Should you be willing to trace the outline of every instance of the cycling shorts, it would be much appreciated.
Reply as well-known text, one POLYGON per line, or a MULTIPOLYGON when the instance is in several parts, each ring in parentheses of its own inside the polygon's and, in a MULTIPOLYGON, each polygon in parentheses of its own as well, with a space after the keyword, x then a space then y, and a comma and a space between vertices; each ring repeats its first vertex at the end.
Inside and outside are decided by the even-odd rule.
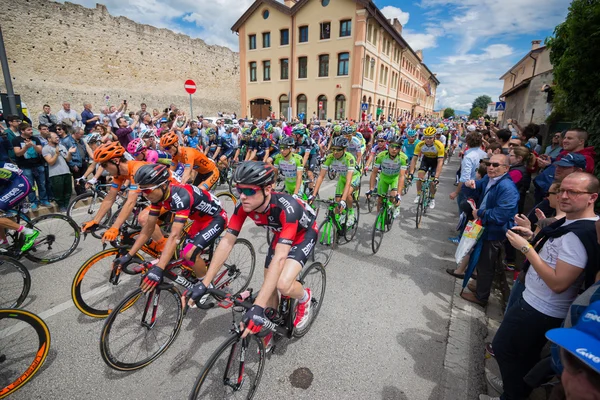
POLYGON ((320 168, 318 165, 318 158, 317 154, 310 154, 308 159, 306 168, 308 171, 315 172, 319 172, 320 168))
POLYGON ((223 153, 221 154, 227 159, 232 159, 233 155, 234 156, 235 151, 232 147, 231 149, 229 149, 223 153))
POLYGON ((379 176, 379 182, 377 188, 377 193, 380 195, 387 195, 391 191, 397 191, 398 187, 399 175, 393 176, 388 176, 381 174, 379 176))
POLYGON ((202 251, 210 246, 214 241, 217 238, 223 233, 227 226, 227 216, 224 210, 219 215, 211 216, 205 216, 199 219, 195 219, 187 232, 189 237, 186 241, 184 248, 189 244, 192 244, 202 251))
POLYGON ((207 190, 211 190, 212 188, 219 179, 219 174, 220 176, 218 169, 215 169, 209 173, 203 174, 198 173, 195 178, 193 182, 193 185, 199 187, 203 183, 204 183, 209 186, 207 190))
MULTIPOLYGON (((344 176, 340 176, 338 180, 338 182, 336 188, 335 196, 338 197, 342 195, 346 184, 346 177, 344 176)), ((351 185, 354 189, 358 188, 360 184, 360 174, 354 174, 352 178, 351 185)))
POLYGON ((14 179, 7 184, 0 188, 0 211, 6 212, 12 208, 18 203, 26 197, 31 191, 31 186, 28 180, 23 176, 15 176, 14 179))
MULTIPOLYGON (((296 260, 303 268, 307 260, 316 243, 317 237, 318 235, 316 221, 314 221, 310 229, 305 230, 305 232, 297 235, 288 254, 287 259, 296 260)), ((276 246, 279 240, 280 232, 275 232, 273 240, 269 248, 265 263, 265 269, 267 269, 273 258, 276 246)))
POLYGON ((427 171, 429 168, 431 171, 431 176, 435 176, 436 172, 438 159, 436 158, 423 157, 419 169, 419 171, 427 171))

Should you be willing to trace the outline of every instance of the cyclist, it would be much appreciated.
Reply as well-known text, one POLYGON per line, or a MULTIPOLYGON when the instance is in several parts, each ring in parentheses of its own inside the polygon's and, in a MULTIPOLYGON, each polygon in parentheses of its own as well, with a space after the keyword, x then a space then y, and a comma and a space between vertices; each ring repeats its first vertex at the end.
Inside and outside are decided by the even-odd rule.
POLYGON ((421 142, 417 138, 417 134, 416 130, 412 129, 408 129, 406 133, 407 138, 404 140, 402 150, 407 156, 409 161, 413 158, 415 147, 421 142))
POLYGON ((417 194, 414 203, 418 203, 420 199, 422 183, 421 180, 424 179, 426 171, 430 170, 430 174, 434 177, 433 181, 434 185, 430 189, 431 202, 429 204, 429 208, 433 209, 435 206, 435 187, 439 182, 439 177, 442 171, 444 158, 444 145, 439 141, 435 140, 436 128, 430 126, 425 129, 423 133, 424 140, 417 145, 411 162, 408 179, 412 180, 414 171, 416 166, 417 159, 422 156, 422 161, 418 171, 417 194))
POLYGON ((160 144, 163 149, 172 156, 172 170, 176 171, 178 162, 184 164, 184 170, 182 176, 182 183, 188 183, 192 178, 192 171, 196 170, 196 176, 193 181, 193 185, 209 190, 215 185, 219 178, 219 171, 215 163, 206 157, 203 153, 196 149, 180 146, 178 137, 174 132, 169 132, 162 136, 160 140, 160 144))
MULTIPOLYGON (((99 146, 94 152, 94 161, 98 164, 114 178, 108 193, 102 202, 98 211, 92 220, 84 223, 81 230, 85 232, 91 229, 102 221, 104 217, 111 208, 122 185, 129 180, 129 190, 126 202, 123 205, 112 227, 106 230, 101 241, 103 242, 116 240, 121 226, 132 212, 137 202, 139 195, 139 189, 133 178, 137 170, 148 163, 144 161, 135 161, 129 160, 125 157, 126 151, 117 141, 99 146)), ((159 227, 155 226, 152 237, 154 241, 151 247, 157 251, 161 251, 165 241, 159 227)), ((140 225, 144 226, 148 213, 145 209, 139 216, 140 225)))
POLYGON ((343 136, 338 136, 332 140, 332 154, 328 155, 324 162, 312 194, 309 198, 309 202, 316 197, 327 172, 330 168, 338 173, 338 182, 336 187, 335 198, 336 202, 339 202, 339 209, 335 211, 342 212, 348 205, 348 219, 346 225, 350 227, 354 225, 355 220, 352 193, 360 184, 360 173, 356 166, 356 161, 353 155, 346 150, 348 147, 348 139, 343 136))
POLYGON ((217 136, 217 131, 213 128, 208 128, 205 132, 208 138, 208 142, 203 151, 204 155, 208 157, 209 158, 214 159, 214 155, 218 147, 217 136))
POLYGON ((148 240, 156 223, 162 211, 170 211, 176 214, 163 250, 159 259, 149 270, 142 282, 141 287, 144 292, 148 292, 161 283, 164 269, 170 261, 174 254, 188 219, 194 221, 187 232, 188 238, 182 247, 181 256, 190 262, 187 265, 192 267, 197 277, 201 279, 206 275, 206 265, 204 261, 199 255, 214 242, 225 229, 227 225, 227 216, 218 199, 207 191, 191 185, 183 184, 176 184, 171 182, 169 168, 160 164, 145 164, 136 171, 134 178, 142 193, 151 203, 148 220, 128 253, 116 259, 114 263, 123 264, 129 262, 148 240))
POLYGON ((359 138, 353 135, 353 130, 351 126, 347 126, 342 129, 342 133, 348 141, 348 152, 353 155, 356 161, 356 165, 358 166, 361 155, 361 151, 362 145, 359 138))
POLYGON ((218 138, 217 148, 214 155, 214 160, 218 160, 218 163, 221 170, 228 167, 229 163, 229 160, 233 158, 235 151, 235 145, 232 130, 236 128, 230 125, 226 128, 226 132, 218 138))
MULTIPOLYGON (((16 165, 6 162, 0 162, 0 215, 4 215, 9 210, 14 207, 21 201, 31 192, 31 185, 22 172, 16 165)), ((28 250, 33 246, 35 239, 40 235, 39 231, 20 225, 8 218, 4 217, 0 217, 0 245, 8 244, 5 233, 5 228, 15 230, 24 234, 24 242, 21 248, 22 253, 28 250)))
MULTIPOLYGON (((379 178, 379 182, 377 186, 377 194, 385 196, 390 192, 390 196, 395 196, 394 203, 394 218, 397 218, 400 212, 400 205, 401 197, 397 189, 404 187, 405 172, 407 168, 407 156, 401 152, 402 138, 396 137, 389 142, 388 150, 382 152, 376 157, 372 173, 370 179, 370 190, 365 194, 368 196, 372 195, 375 190, 376 179, 379 171, 381 171, 379 178)), ((379 197, 378 212, 381 206, 381 199, 379 197)))
POLYGON ((278 173, 281 173, 284 179, 284 190, 289 194, 297 195, 302 186, 303 163, 303 159, 299 154, 291 152, 295 145, 295 141, 293 137, 287 137, 287 136, 281 139, 280 152, 275 158, 273 165, 278 173))
MULTIPOLYGON (((305 288, 296 279, 316 242, 317 233, 315 212, 305 203, 287 194, 272 192, 275 175, 275 168, 267 163, 250 161, 242 163, 236 170, 233 178, 240 193, 240 201, 231 217, 228 229, 215 251, 207 273, 203 279, 183 296, 190 295, 189 305, 205 296, 207 287, 218 272, 229 255, 240 232, 246 218, 253 220, 256 224, 274 232, 274 238, 268 252, 265 263, 264 281, 252 308, 247 311, 242 320, 241 328, 246 330, 243 335, 258 333, 266 319, 263 309, 270 307, 277 309, 278 303, 278 290, 281 294, 298 300, 294 325, 298 328, 303 328, 309 320, 311 303, 311 292, 309 288, 305 288)), ((265 339, 267 349, 272 335, 268 335, 265 339)))
POLYGON ((151 163, 157 163, 164 164, 170 166, 171 164, 171 157, 168 153, 158 150, 154 150, 147 147, 141 138, 136 138, 129 143, 127 147, 127 152, 132 156, 134 160, 139 161, 147 161, 151 163))
POLYGON ((383 134, 378 135, 378 136, 374 146, 371 148, 369 156, 365 168, 368 170, 371 166, 377 155, 383 151, 387 150, 388 146, 386 138, 387 137, 383 134))
POLYGON ((294 127, 293 132, 296 139, 296 145, 298 148, 298 153, 303 159, 303 166, 306 170, 307 174, 309 188, 312 190, 314 186, 314 173, 318 166, 318 154, 319 148, 312 138, 308 137, 308 131, 303 124, 299 124, 294 127))

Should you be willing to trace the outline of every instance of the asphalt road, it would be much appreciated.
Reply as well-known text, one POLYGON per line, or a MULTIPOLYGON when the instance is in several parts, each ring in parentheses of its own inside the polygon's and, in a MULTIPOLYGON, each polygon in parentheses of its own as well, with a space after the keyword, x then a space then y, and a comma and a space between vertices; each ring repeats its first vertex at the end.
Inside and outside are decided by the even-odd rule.
MULTIPOLYGON (((420 229, 415 229, 414 186, 403 201, 401 217, 385 237, 378 253, 373 256, 370 243, 375 214, 367 214, 363 203, 359 229, 354 241, 338 248, 327 268, 327 288, 322 309, 310 332, 300 340, 282 340, 273 354, 269 355, 256 399, 292 398, 303 399, 438 399, 442 397, 440 384, 447 339, 454 280, 443 271, 451 265, 455 248, 446 238, 452 234, 456 221, 456 203, 448 199, 458 162, 454 159, 445 169, 440 184, 436 208, 425 215, 420 229), (308 368, 313 379, 298 379, 308 368)), ((141 370, 129 373, 115 371, 106 366, 100 357, 99 339, 103 321, 84 316, 73 306, 70 290, 74 275, 83 262, 102 248, 99 241, 89 236, 69 259, 53 265, 28 265, 33 281, 30 295, 23 307, 42 316, 53 335, 50 354, 42 370, 11 398, 18 399, 181 399, 187 397, 197 376, 215 348, 226 339, 231 323, 231 312, 220 309, 189 311, 176 342, 157 361, 141 370)), ((245 237, 253 242, 257 255, 257 266, 251 287, 260 288, 266 251, 265 231, 249 222, 245 226, 245 237)), ((333 194, 333 183, 326 180, 321 196, 333 194)), ((367 188, 367 179, 363 177, 363 193, 367 188)))

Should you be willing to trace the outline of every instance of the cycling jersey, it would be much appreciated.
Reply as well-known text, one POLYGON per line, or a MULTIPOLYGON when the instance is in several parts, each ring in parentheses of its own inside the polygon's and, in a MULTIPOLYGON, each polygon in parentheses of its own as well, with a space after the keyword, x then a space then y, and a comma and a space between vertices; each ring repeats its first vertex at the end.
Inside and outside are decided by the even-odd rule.
POLYGON ((270 201, 265 212, 261 213, 254 211, 247 213, 243 210, 241 201, 238 203, 232 216, 227 231, 238 237, 245 220, 249 217, 258 226, 262 226, 274 232, 274 237, 265 262, 265 268, 268 268, 273 256, 276 244, 280 243, 292 246, 287 258, 296 260, 303 266, 315 244, 317 234, 316 215, 313 209, 306 203, 287 194, 272 192, 270 201))
POLYGON ((214 172, 218 172, 216 164, 213 162, 205 155, 197 149, 186 147, 179 147, 176 155, 172 159, 172 165, 177 165, 177 163, 182 163, 185 168, 193 167, 199 174, 206 174, 214 172))
POLYGON ((444 158, 444 146, 439 140, 434 140, 434 143, 430 146, 427 145, 425 141, 419 142, 415 148, 414 156, 418 156, 422 155, 427 158, 444 158))
POLYGON ((289 160, 285 158, 281 153, 277 155, 274 160, 274 167, 281 173, 284 178, 285 184, 285 189, 287 193, 293 194, 296 188, 297 172, 298 170, 303 171, 303 160, 301 156, 295 153, 290 153, 289 160))
POLYGON ((379 169, 382 175, 387 176, 398 176, 401 169, 406 171, 408 158, 403 152, 399 152, 395 158, 390 157, 389 151, 383 151, 377 156, 375 160, 374 167, 379 169))
POLYGON ((0 162, 0 211, 7 211, 12 208, 27 196, 31 191, 31 186, 28 180, 22 175, 22 171, 15 165, 7 162, 0 162))
POLYGON ((365 140, 365 141, 369 142, 373 133, 373 130, 370 128, 366 127, 360 130, 360 131, 362 134, 365 140))
POLYGON ((129 179, 129 189, 135 191, 139 190, 138 186, 135 184, 134 179, 135 174, 139 168, 150 163, 145 161, 127 161, 127 175, 121 175, 114 177, 112 183, 110 187, 120 189, 123 184, 129 179))
POLYGON ((353 170, 351 185, 356 188, 360 183, 360 172, 356 167, 356 160, 354 156, 346 151, 340 159, 336 159, 333 154, 328 155, 323 164, 322 169, 327 170, 331 169, 337 173, 339 177, 336 189, 336 196, 342 196, 346 183, 346 176, 348 171, 353 170))
POLYGON ((388 144, 387 146, 387 143, 382 146, 381 146, 378 144, 374 145, 371 149, 371 154, 376 155, 382 152, 383 151, 387 150, 388 144))
POLYGON ((411 144, 408 139, 405 139, 403 143, 402 150, 407 156, 410 160, 414 156, 415 152, 415 148, 420 142, 421 141, 417 139, 416 138, 412 144, 411 144))
POLYGON ((361 149, 362 145, 359 138, 355 136, 353 136, 349 141, 349 143, 347 151, 351 153, 356 156, 360 153, 361 153, 361 149))

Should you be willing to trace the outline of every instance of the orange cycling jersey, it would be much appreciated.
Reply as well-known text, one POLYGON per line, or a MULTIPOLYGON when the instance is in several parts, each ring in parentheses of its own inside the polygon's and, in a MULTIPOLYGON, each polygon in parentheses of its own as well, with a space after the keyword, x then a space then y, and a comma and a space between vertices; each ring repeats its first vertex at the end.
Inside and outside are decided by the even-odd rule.
POLYGON ((211 161, 208 157, 198 150, 190 147, 179 147, 177 154, 172 157, 172 165, 177 165, 177 163, 182 163, 185 168, 191 167, 202 175, 217 171, 217 167, 215 163, 211 161))
MULTIPOLYGON (((134 181, 134 177, 139 168, 145 165, 153 164, 145 161, 127 161, 127 174, 118 176, 113 178, 112 187, 117 189, 121 187, 129 179, 129 189, 136 191, 140 189, 134 181)), ((174 183, 178 183, 171 173, 170 181, 174 183)))

